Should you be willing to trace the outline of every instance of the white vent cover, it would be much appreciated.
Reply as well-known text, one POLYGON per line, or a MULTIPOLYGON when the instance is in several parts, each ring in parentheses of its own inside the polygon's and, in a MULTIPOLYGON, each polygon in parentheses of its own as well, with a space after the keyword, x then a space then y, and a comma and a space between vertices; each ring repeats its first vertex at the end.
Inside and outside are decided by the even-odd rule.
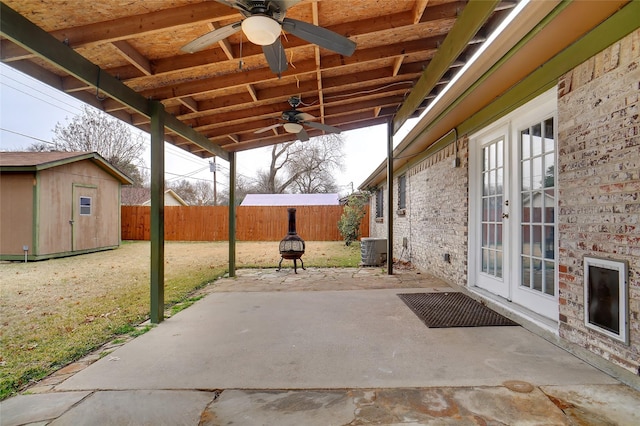
POLYGON ((387 239, 383 238, 361 238, 361 264, 364 266, 379 266, 385 263, 387 259, 387 239))

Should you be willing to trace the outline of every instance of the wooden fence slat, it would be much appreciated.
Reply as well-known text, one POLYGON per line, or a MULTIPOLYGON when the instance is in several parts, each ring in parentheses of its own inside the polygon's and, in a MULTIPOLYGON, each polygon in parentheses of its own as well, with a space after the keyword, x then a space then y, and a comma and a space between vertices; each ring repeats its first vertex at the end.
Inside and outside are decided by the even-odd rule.
MULTIPOLYGON (((224 206, 166 206, 164 210, 165 224, 165 241, 228 241, 228 208, 224 206)), ((288 233, 288 218, 287 207, 275 206, 238 206, 236 213, 236 232, 238 241, 279 241, 288 233)), ((343 212, 343 206, 296 206, 296 231, 303 239, 309 241, 339 241, 343 239, 338 230, 337 224, 343 212)), ((121 206, 121 231, 123 240, 150 240, 150 206, 121 206)), ((365 237, 369 236, 369 207, 361 225, 361 236, 365 237)))

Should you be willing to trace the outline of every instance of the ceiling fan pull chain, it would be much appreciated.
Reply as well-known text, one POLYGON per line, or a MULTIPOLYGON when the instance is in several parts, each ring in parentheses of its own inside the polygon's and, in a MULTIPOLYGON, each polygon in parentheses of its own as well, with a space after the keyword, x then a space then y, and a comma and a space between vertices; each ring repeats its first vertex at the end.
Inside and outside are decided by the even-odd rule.
POLYGON ((240 39, 239 58, 239 70, 242 70, 243 66, 242 53, 243 40, 244 36, 242 33, 240 39))
POLYGON ((293 50, 291 50, 290 59, 290 61, 289 61, 292 67, 295 69, 296 67, 293 62, 293 54, 294 54, 293 50))

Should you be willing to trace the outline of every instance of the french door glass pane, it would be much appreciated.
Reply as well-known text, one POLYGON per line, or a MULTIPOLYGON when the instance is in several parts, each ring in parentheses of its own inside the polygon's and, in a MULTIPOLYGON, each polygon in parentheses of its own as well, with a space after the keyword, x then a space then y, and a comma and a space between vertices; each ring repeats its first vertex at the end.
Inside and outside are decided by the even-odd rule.
POLYGON ((555 295, 555 263, 552 261, 545 261, 544 264, 545 273, 544 282, 545 283, 544 290, 545 293, 551 295, 555 295))
POLYGON ((521 261, 522 279, 521 286, 549 295, 555 295, 555 275, 556 265, 555 256, 556 252, 555 245, 555 162, 556 158, 554 132, 554 119, 550 118, 520 131, 520 150, 521 191, 520 195, 521 209, 520 225, 521 229, 521 249, 520 253, 521 261))
POLYGON ((482 234, 482 271, 487 274, 498 278, 502 278, 502 252, 503 248, 502 241, 502 223, 504 179, 504 143, 501 139, 484 146, 482 155, 483 161, 482 179, 483 185, 482 208, 482 222, 481 226, 482 234))

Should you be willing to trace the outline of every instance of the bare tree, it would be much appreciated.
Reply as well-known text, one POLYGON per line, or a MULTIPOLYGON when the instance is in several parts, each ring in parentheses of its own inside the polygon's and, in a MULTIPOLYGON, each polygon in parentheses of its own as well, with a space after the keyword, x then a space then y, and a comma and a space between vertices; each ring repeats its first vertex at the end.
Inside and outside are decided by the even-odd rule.
POLYGON ((141 162, 140 158, 144 150, 144 142, 142 134, 138 133, 134 134, 129 126, 119 120, 112 118, 106 114, 91 107, 85 106, 81 115, 75 116, 65 124, 57 123, 54 129, 53 147, 40 144, 35 144, 28 148, 32 151, 63 151, 67 152, 84 151, 94 151, 98 153, 114 166, 127 175, 134 181, 134 186, 142 186, 144 182, 144 177, 140 172, 138 168, 141 162))
POLYGON ((336 171, 342 170, 344 166, 343 159, 343 146, 344 142, 341 136, 336 134, 330 134, 314 138, 304 144, 291 154, 291 160, 286 166, 292 181, 294 192, 301 193, 328 193, 337 191, 337 183, 334 177, 336 171))
POLYGON ((194 183, 192 183, 185 179, 174 182, 168 183, 164 186, 171 189, 185 201, 190 205, 202 206, 205 205, 213 205, 213 192, 212 183, 207 181, 199 180, 194 183))
POLYGON ((343 147, 344 141, 340 135, 332 134, 313 138, 305 142, 298 141, 279 145, 274 145, 271 149, 271 160, 268 170, 258 172, 255 190, 260 193, 283 193, 287 192, 308 193, 314 193, 335 192, 338 188, 333 173, 343 168, 343 147))
POLYGON ((255 187, 256 192, 261 193, 266 193, 277 194, 284 193, 287 188, 291 183, 292 179, 284 179, 281 177, 286 170, 286 166, 290 158, 290 149, 296 142, 290 142, 283 144, 273 145, 271 149, 270 165, 266 171, 262 170, 258 172, 255 187))
MULTIPOLYGON (((243 200, 248 193, 260 193, 260 191, 256 188, 255 184, 250 182, 247 178, 239 174, 236 179, 235 200, 235 204, 240 205, 243 200)), ((226 189, 221 191, 218 195, 218 205, 229 205, 229 191, 226 189)))

